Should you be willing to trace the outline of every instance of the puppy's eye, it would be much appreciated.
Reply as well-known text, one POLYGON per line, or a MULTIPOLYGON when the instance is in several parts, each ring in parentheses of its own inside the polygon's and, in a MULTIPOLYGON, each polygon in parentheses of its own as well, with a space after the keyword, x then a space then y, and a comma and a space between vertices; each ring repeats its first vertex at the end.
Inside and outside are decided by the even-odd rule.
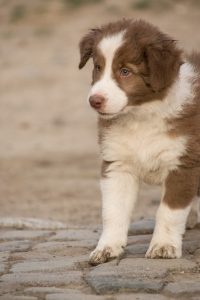
POLYGON ((132 73, 130 69, 126 68, 121 68, 120 71, 120 76, 123 77, 127 77, 131 75, 132 73))
POLYGON ((95 64, 95 69, 98 73, 99 72, 101 71, 101 66, 99 64, 95 64))

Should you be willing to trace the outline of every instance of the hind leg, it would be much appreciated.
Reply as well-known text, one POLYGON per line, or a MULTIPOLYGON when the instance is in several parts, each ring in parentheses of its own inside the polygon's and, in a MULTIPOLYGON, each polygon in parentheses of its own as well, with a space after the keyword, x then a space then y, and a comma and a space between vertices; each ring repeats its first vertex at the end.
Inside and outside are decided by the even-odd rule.
POLYGON ((189 216, 188 215, 187 226, 186 224, 187 229, 191 229, 195 227, 198 224, 200 224, 200 179, 199 181, 199 186, 198 190, 197 195, 193 200, 191 210, 189 216))
POLYGON ((193 201, 190 213, 188 217, 187 224, 187 229, 191 229, 195 227, 196 225, 200 223, 200 195, 198 196, 196 196, 193 200, 193 201))

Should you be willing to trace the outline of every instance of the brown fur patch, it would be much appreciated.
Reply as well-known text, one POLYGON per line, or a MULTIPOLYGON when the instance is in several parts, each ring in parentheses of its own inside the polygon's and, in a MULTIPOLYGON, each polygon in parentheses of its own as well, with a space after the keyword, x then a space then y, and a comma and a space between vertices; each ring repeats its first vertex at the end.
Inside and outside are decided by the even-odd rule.
POLYGON ((197 196, 199 196, 200 198, 200 173, 199 176, 199 183, 198 187, 197 196))
POLYGON ((113 23, 110 23, 98 28, 99 27, 90 30, 89 33, 84 36, 81 40, 79 44, 80 52, 80 58, 79 69, 83 68, 89 59, 89 58, 94 57, 95 51, 96 48, 101 39, 106 36, 111 35, 126 29, 129 25, 131 22, 131 20, 124 19, 113 23))
MULTIPOLYGON (((116 69, 121 65, 125 65, 128 63, 134 64, 133 76, 124 80, 115 77, 120 86, 126 93, 129 99, 129 105, 135 105, 157 99, 161 99, 165 96, 167 89, 174 80, 177 75, 179 68, 182 63, 181 55, 181 51, 176 47, 175 42, 172 38, 161 32, 154 26, 146 22, 141 20, 130 23, 124 38, 124 43, 118 50, 115 56, 113 64, 113 68, 116 69), (134 71, 137 67, 137 72, 134 71)), ((114 74, 117 73, 115 69, 114 74)))
POLYGON ((170 172, 166 180, 165 185, 165 194, 163 200, 166 204, 167 203, 170 208, 178 209, 179 208, 184 208, 188 206, 191 202, 193 198, 197 195, 199 184, 199 176, 200 172, 199 168, 188 169, 186 168, 179 168, 178 170, 170 172))
POLYGON ((186 57, 186 59, 193 67, 196 73, 196 76, 193 80, 193 93, 194 97, 193 101, 186 105, 184 109, 180 115, 176 118, 168 120, 171 128, 172 128, 169 133, 170 135, 175 137, 180 136, 186 136, 188 139, 186 152, 180 159, 181 167, 175 172, 170 173, 166 181, 166 194, 163 200, 168 203, 170 207, 175 208, 181 208, 185 207, 190 204, 194 196, 200 195, 200 54, 196 53, 192 53, 192 54, 186 57))
MULTIPOLYGON (((168 120, 169 123, 172 128, 169 133, 170 135, 179 136, 184 136, 188 137, 187 149, 186 154, 181 157, 181 166, 188 168, 193 168, 200 167, 200 54, 193 54, 187 57, 187 61, 189 61, 193 66, 196 72, 196 76, 193 81, 193 92, 194 98, 192 102, 189 101, 189 104, 187 104, 182 112, 177 118, 168 120)), ((200 178, 200 172, 199 175, 200 178)))

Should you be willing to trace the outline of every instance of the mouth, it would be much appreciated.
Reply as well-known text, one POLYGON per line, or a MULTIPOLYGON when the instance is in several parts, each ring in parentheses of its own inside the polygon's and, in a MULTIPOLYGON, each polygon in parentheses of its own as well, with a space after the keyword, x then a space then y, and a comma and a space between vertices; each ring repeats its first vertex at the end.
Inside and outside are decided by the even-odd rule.
POLYGON ((105 113, 99 112, 97 113, 101 116, 99 117, 106 118, 111 118, 119 114, 117 113, 105 113))
POLYGON ((131 110, 131 107, 130 106, 126 106, 119 111, 115 113, 106 113, 99 111, 97 111, 97 112, 101 118, 107 119, 115 117, 122 114, 127 113, 131 110))

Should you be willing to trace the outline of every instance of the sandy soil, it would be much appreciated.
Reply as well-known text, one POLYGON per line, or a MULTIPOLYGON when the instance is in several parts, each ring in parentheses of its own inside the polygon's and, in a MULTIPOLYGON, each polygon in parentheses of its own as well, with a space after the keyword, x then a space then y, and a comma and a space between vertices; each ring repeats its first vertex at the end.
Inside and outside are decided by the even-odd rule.
MULTIPOLYGON (((133 9, 132 1, 103 1, 98 4, 75 8, 66 8, 65 1, 24 1, 8 1, 0 0, 0 101, 1 105, 0 114, 0 217, 7 216, 16 216, 46 218, 63 221, 67 223, 80 224, 100 223, 101 207, 100 195, 98 183, 99 171, 99 158, 96 137, 96 116, 89 108, 85 101, 90 82, 90 63, 81 73, 77 68, 79 57, 77 45, 81 37, 87 29, 108 21, 115 20, 122 17, 144 18, 174 36, 187 51, 200 48, 200 36, 198 32, 200 25, 200 6, 191 5, 192 1, 178 1, 170 7, 142 10, 133 9), (17 2, 22 6, 16 9, 17 2)), ((159 188, 143 187, 139 203, 133 218, 140 218, 145 215, 153 216, 159 201, 159 188)))

